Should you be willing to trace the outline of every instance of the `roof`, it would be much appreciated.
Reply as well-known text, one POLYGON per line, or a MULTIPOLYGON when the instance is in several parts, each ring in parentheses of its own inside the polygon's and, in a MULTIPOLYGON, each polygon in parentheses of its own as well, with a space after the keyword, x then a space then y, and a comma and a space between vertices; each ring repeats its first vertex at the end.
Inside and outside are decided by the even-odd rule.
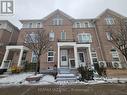
POLYGON ((6 22, 12 26, 16 29, 19 30, 19 28, 17 27, 8 20, 0 20, 1 21, 6 22))
POLYGON ((116 16, 121 18, 125 18, 126 17, 110 9, 106 9, 106 10, 101 13, 101 14, 96 17, 99 18, 104 14, 107 13, 109 13, 116 16))
POLYGON ((62 11, 58 9, 56 10, 48 15, 49 16, 44 17, 43 20, 46 20, 52 16, 56 14, 60 14, 66 17, 71 20, 71 19, 75 19, 74 18, 68 15, 62 11))

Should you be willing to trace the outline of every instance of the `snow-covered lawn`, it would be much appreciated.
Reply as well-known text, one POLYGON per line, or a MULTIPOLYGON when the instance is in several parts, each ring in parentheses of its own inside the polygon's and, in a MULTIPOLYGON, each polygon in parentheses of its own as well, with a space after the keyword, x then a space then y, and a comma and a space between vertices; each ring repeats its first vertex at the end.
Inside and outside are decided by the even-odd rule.
POLYGON ((85 82, 76 81, 74 82, 75 81, 71 82, 63 81, 57 81, 57 83, 53 76, 49 75, 45 75, 39 74, 36 76, 41 76, 43 77, 39 80, 41 81, 36 82, 35 81, 33 82, 29 82, 25 80, 26 78, 30 77, 34 77, 34 73, 30 73, 30 72, 28 73, 23 73, 17 74, 7 75, 6 77, 2 78, 0 78, 0 86, 5 86, 20 85, 48 85, 52 84, 57 85, 83 85, 94 84, 109 83, 119 83, 117 82, 123 83, 127 83, 127 78, 94 78, 94 80, 85 82))
POLYGON ((0 78, 0 84, 19 84, 24 81, 26 77, 33 75, 33 73, 22 73, 20 74, 15 74, 9 75, 3 78, 0 78))

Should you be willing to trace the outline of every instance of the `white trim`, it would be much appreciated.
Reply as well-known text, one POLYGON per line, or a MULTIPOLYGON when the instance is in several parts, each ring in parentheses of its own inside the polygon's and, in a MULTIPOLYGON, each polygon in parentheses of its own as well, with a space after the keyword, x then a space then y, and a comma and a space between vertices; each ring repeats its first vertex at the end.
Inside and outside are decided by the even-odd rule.
POLYGON ((66 39, 66 32, 63 30, 61 33, 61 40, 67 40, 66 39), (65 38, 63 39, 62 37, 62 33, 64 33, 65 38))
POLYGON ((68 59, 68 50, 67 49, 63 49, 61 50, 60 51, 60 66, 63 67, 68 67, 69 66, 68 62, 69 64, 68 59), (66 56, 66 61, 63 62, 67 62, 67 65, 66 66, 62 66, 62 56, 66 56), (63 50, 65 52, 66 50, 66 55, 63 55, 62 52, 63 50))
POLYGON ((49 41, 54 41, 55 39, 55 32, 51 31, 50 33, 49 31, 49 41), (52 35, 50 34, 53 34, 53 37, 51 37, 52 35))
POLYGON ((39 22, 36 23, 36 28, 42 28, 41 27, 41 23, 39 22), (38 26, 39 23, 39 27, 38 26))
POLYGON ((82 42, 80 43, 86 42, 92 42, 92 37, 91 33, 82 32, 84 33, 79 33, 78 36, 78 42, 82 42), (89 40, 88 41, 86 40, 87 41, 84 40, 80 41, 80 35, 82 39, 84 34, 85 37, 86 36, 90 37, 89 38, 89 40))
POLYGON ((6 49, 20 49, 29 50, 27 47, 23 46, 6 46, 6 49))
POLYGON ((76 42, 58 42, 57 45, 60 46, 69 46, 82 47, 90 47, 90 44, 76 44, 76 42))
POLYGON ((54 62, 54 58, 55 54, 54 50, 50 50, 52 51, 48 51, 47 56, 47 62, 54 62), (53 60, 52 61, 48 61, 48 59, 49 57, 53 57, 53 60), (53 56, 50 56, 48 54, 49 52, 53 52, 53 56))

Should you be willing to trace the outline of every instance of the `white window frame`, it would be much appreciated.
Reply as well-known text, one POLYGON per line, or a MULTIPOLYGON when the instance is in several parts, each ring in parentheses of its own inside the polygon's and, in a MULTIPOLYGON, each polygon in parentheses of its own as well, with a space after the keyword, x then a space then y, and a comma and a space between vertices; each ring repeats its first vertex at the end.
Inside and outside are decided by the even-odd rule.
POLYGON ((36 57, 37 59, 37 56, 33 50, 32 52, 31 61, 32 63, 36 63, 38 62, 33 62, 33 58, 36 57))
POLYGON ((26 41, 26 40, 30 40, 28 39, 28 35, 32 37, 32 36, 36 37, 34 36, 39 34, 37 34, 33 32, 29 34, 26 34, 25 38, 25 42, 25 43, 29 42, 27 43, 38 43, 37 39, 33 38, 31 38, 37 40, 34 42, 33 40, 31 41, 26 41))
POLYGON ((36 25, 36 28, 41 28, 41 23, 39 21, 36 25))
POLYGON ((54 41, 55 39, 55 34, 52 30, 49 34, 49 41, 54 41), (50 34, 54 33, 53 34, 53 35, 50 34))
POLYGON ((112 40, 111 33, 112 32, 106 32, 106 36, 108 40, 112 40))
POLYGON ((61 40, 66 40, 66 32, 63 30, 61 33, 61 40), (64 34, 64 39, 62 38, 63 36, 63 32, 64 34))
POLYGON ((81 23, 79 22, 75 22, 75 28, 81 28, 81 23))
POLYGON ((58 25, 63 25, 63 19, 62 19, 58 17, 59 18, 54 18, 53 21, 53 25, 60 26, 58 25))
POLYGON ((90 23, 87 21, 86 21, 83 23, 84 27, 84 28, 89 28, 90 27, 90 23), (88 26, 86 27, 86 22, 88 26))
POLYGON ((111 25, 115 24, 114 19, 113 17, 109 16, 105 18, 106 23, 107 25, 111 25))
POLYGON ((114 60, 113 59, 114 58, 118 58, 120 63, 120 59, 118 51, 115 49, 115 51, 111 51, 112 56, 112 61, 116 61, 114 60))
POLYGON ((28 26, 28 28, 33 28, 33 23, 29 23, 28 26))
POLYGON ((92 42, 92 35, 89 33, 82 33, 78 34, 78 42, 85 43, 86 42, 92 42), (82 37, 81 39, 83 39, 83 35, 84 36, 88 36, 88 34, 90 38, 89 41, 86 40, 85 42, 85 40, 83 41, 84 40, 80 41, 80 36, 82 37))
POLYGON ((49 50, 47 54, 47 62, 54 62, 54 60, 55 52, 53 50, 49 50), (53 55, 51 56, 49 56, 49 52, 53 52, 53 55), (48 58, 51 57, 54 59, 51 61, 49 61, 48 58))

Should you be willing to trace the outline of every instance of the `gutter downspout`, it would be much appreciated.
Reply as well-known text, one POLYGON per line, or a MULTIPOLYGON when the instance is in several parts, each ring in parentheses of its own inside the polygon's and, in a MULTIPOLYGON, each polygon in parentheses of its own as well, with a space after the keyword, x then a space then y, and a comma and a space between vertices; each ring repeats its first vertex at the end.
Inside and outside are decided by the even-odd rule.
POLYGON ((105 61, 104 56, 102 50, 101 42, 100 41, 98 31, 96 23, 96 21, 94 21, 95 28, 95 32, 96 34, 97 40, 99 47, 102 59, 102 61, 105 61))

